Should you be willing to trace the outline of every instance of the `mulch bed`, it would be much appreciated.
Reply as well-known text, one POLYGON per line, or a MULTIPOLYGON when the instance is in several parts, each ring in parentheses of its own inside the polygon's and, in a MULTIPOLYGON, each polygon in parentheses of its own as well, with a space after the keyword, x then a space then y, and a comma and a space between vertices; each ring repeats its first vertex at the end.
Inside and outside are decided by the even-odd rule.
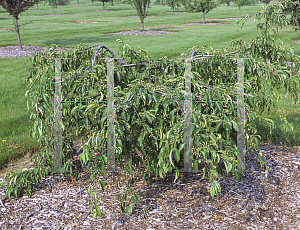
POLYGON ((223 23, 204 23, 206 24, 202 23, 186 23, 183 25, 226 25, 223 23))
POLYGON ((111 34, 129 35, 156 35, 171 34, 176 32, 162 31, 156 31, 152 30, 146 31, 133 30, 131 31, 125 31, 114 33, 111 34))
MULTIPOLYGON (((33 46, 29 46, 23 45, 23 50, 22 52, 19 48, 19 46, 14 46, 0 47, 0 58, 11 58, 24 57, 31 56, 33 55, 35 51, 44 52, 45 52, 45 47, 33 46)), ((61 51, 65 51, 71 49, 69 48, 62 48, 61 51)))
POLYGON ((46 16, 63 16, 68 14, 50 14, 48 15, 43 15, 46 16))

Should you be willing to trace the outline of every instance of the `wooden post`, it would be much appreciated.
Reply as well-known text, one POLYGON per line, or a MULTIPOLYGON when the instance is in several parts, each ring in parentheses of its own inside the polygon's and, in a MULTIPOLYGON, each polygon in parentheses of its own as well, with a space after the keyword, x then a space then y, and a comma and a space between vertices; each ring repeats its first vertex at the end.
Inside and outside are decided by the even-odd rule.
POLYGON ((54 102, 55 106, 54 107, 54 114, 55 118, 54 125, 54 171, 58 173, 62 171, 62 125, 61 108, 62 104, 61 91, 61 59, 59 58, 55 58, 55 95, 54 102))
POLYGON ((244 131, 245 121, 245 117, 244 96, 244 59, 240 58, 238 59, 237 60, 237 168, 239 172, 243 175, 245 171, 245 136, 244 131))
POLYGON ((114 150, 115 142, 114 121, 114 117, 115 113, 114 108, 114 59, 109 59, 107 62, 107 93, 108 91, 107 100, 107 119, 108 117, 107 124, 107 171, 115 171, 115 157, 114 150))
POLYGON ((185 62, 185 100, 184 119, 184 123, 185 127, 184 132, 184 167, 183 172, 192 172, 192 145, 193 141, 192 140, 192 131, 191 127, 192 123, 191 110, 191 59, 186 59, 185 62))

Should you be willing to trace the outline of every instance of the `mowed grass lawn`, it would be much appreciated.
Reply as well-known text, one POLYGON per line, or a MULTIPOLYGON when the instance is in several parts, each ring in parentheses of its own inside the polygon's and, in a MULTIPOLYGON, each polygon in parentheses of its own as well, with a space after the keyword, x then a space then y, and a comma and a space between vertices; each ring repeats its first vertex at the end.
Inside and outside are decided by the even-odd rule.
MULTIPOLYGON (((56 16, 44 16, 54 14, 53 8, 48 5, 40 4, 37 10, 37 5, 20 15, 19 24, 22 44, 30 46, 45 46, 56 44, 62 47, 75 47, 79 44, 93 45, 98 44, 105 45, 114 51, 118 57, 116 40, 120 39, 127 42, 131 47, 139 47, 146 51, 148 55, 154 59, 164 56, 174 58, 183 53, 188 53, 193 46, 202 46, 209 45, 215 48, 229 47, 232 40, 240 38, 248 42, 258 36, 254 20, 248 20, 243 29, 236 28, 235 19, 228 18, 238 18, 240 14, 238 8, 233 6, 229 7, 221 6, 213 10, 206 15, 207 23, 220 23, 224 25, 185 25, 189 23, 202 22, 202 13, 166 13, 173 11, 170 7, 151 4, 148 16, 145 20, 145 30, 162 30, 176 32, 171 34, 148 36, 132 36, 111 34, 116 32, 142 29, 140 19, 135 17, 127 17, 137 15, 136 11, 129 4, 116 4, 112 7, 110 2, 106 4, 106 11, 102 11, 102 3, 81 0, 77 9, 77 1, 71 0, 71 4, 67 6, 60 6, 55 10, 56 16)), ((0 59, 0 99, 0 152, 0 169, 5 164, 21 156, 27 152, 33 152, 39 146, 36 140, 31 139, 28 135, 31 125, 29 118, 30 114, 27 110, 25 94, 26 88, 25 82, 30 62, 28 58, 0 59), (7 140, 3 144, 2 140, 7 140)), ((284 113, 293 126, 294 130, 284 130, 278 118, 278 111, 273 111, 267 116, 276 120, 277 127, 273 135, 267 135, 263 123, 260 132, 265 141, 274 141, 292 145, 300 145, 299 105, 293 105, 291 100, 282 93, 282 97, 279 103, 286 109, 284 113)), ((13 19, 2 7, 0 13, 0 46, 18 45, 16 32, 8 28, 14 28, 13 19)), ((290 28, 280 29, 276 37, 282 40, 286 47, 292 47, 296 53, 300 55, 300 45, 292 41, 300 39, 300 32, 290 28)), ((252 6, 241 7, 241 15, 244 16, 249 13, 256 13, 261 5, 252 6)), ((179 9, 184 12, 184 7, 179 9)))

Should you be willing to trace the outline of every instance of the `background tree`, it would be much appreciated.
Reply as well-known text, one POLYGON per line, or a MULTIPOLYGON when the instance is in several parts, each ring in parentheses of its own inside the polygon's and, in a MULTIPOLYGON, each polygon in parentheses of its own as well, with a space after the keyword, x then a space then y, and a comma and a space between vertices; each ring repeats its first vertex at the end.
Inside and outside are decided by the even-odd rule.
POLYGON ((64 6, 70 4, 70 0, 48 0, 50 6, 52 6, 54 10, 54 14, 55 14, 55 10, 57 7, 58 6, 64 6))
POLYGON ((179 7, 181 7, 182 0, 166 0, 166 4, 174 10, 177 9, 179 13, 179 7))
POLYGON ((261 0, 259 1, 267 5, 272 1, 270 0, 261 0))
POLYGON ((291 15, 290 22, 291 24, 297 26, 298 28, 296 29, 300 29, 300 1, 298 0, 287 0, 283 2, 284 6, 285 6, 283 11, 285 14, 289 14, 291 15))
POLYGON ((138 15, 140 18, 142 25, 142 31, 144 31, 144 20, 146 17, 148 13, 148 9, 150 4, 150 0, 131 0, 128 2, 130 2, 132 7, 137 10, 138 15))
POLYGON ((105 10, 105 2, 108 2, 112 0, 99 0, 97 1, 101 1, 103 5, 103 10, 105 10))
POLYGON ((240 18, 241 16, 241 7, 246 6, 255 5, 256 2, 257 4, 257 0, 235 0, 233 1, 235 5, 239 8, 240 14, 240 18))
POLYGON ((220 0, 219 3, 222 4, 227 4, 225 5, 230 6, 230 2, 233 0, 220 0))
POLYGON ((164 5, 165 1, 166 0, 155 0, 157 1, 153 4, 158 5, 164 5))
POLYGON ((10 15, 14 17, 14 21, 15 27, 17 34, 17 36, 19 47, 21 51, 23 50, 20 37, 18 21, 19 19, 19 14, 25 11, 33 6, 39 2, 39 0, 0 0, 0 4, 10 15))
POLYGON ((203 19, 205 25, 205 15, 213 9, 217 7, 217 4, 213 1, 215 0, 186 0, 188 1, 183 1, 183 4, 187 11, 195 13, 200 12, 204 13, 203 14, 203 19))

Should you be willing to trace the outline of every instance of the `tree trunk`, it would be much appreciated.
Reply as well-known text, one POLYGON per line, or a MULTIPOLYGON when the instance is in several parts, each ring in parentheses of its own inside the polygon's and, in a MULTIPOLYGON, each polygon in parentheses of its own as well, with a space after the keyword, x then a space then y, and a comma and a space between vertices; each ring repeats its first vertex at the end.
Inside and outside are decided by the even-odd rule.
POLYGON ((203 13, 203 17, 204 25, 206 23, 205 20, 205 13, 203 13))
POLYGON ((18 42, 20 50, 23 51, 23 50, 20 37, 19 28, 18 22, 16 16, 15 19, 15 27, 16 29, 18 42))
POLYGON ((79 9, 79 0, 77 0, 78 6, 79 9))
POLYGON ((144 20, 142 20, 142 30, 144 33, 144 20))
POLYGON ((103 3, 103 10, 105 10, 104 0, 103 3))

